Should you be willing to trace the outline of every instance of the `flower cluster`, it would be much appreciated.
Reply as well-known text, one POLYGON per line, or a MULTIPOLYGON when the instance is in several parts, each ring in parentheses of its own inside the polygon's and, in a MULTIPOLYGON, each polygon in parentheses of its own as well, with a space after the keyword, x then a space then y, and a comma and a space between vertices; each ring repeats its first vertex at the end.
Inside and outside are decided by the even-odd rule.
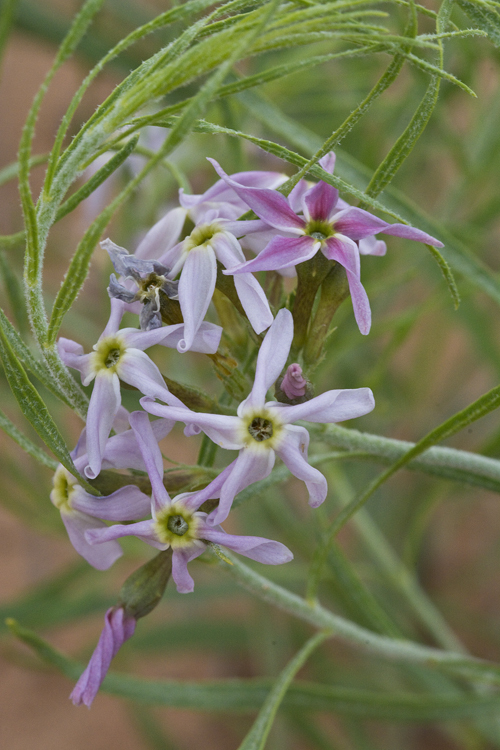
MULTIPOLYGON (((134 632, 136 620, 157 605, 157 586, 149 598, 147 581, 161 569, 163 591, 170 573, 180 593, 190 593, 195 586, 187 566, 211 545, 217 552, 221 546, 262 563, 276 565, 290 561, 293 555, 282 543, 259 537, 231 535, 222 529, 238 492, 271 474, 277 456, 306 487, 311 508, 319 506, 327 496, 327 479, 308 463, 309 432, 298 422, 333 423, 368 414, 375 406, 370 388, 331 390, 316 396, 293 328, 309 324, 310 336, 318 335, 309 319, 318 285, 336 269, 344 268, 360 332, 367 334, 370 327, 370 306, 360 279, 360 254, 384 255, 386 245, 375 236, 380 232, 438 245, 442 244, 419 230, 400 224, 390 225, 367 212, 347 205, 328 182, 299 182, 287 198, 277 190, 286 176, 272 172, 244 172, 229 176, 211 159, 220 179, 203 195, 187 195, 180 191, 179 206, 168 212, 146 235, 133 254, 108 239, 102 243, 114 266, 108 289, 112 315, 91 353, 85 353, 80 343, 60 338, 59 352, 64 364, 79 371, 84 386, 94 382, 85 429, 72 455, 77 473, 98 484, 106 473, 111 494, 91 495, 62 465, 55 473, 51 500, 58 509, 75 549, 95 568, 108 569, 122 553, 118 539, 132 535, 166 554, 154 569, 145 565, 141 586, 142 600, 132 602, 126 590, 121 602, 107 612, 103 633, 89 664, 71 695, 75 703, 91 704, 117 650, 134 632), (209 408, 201 410, 188 388, 175 389, 144 350, 158 344, 178 351, 172 357, 191 351, 229 361, 219 348, 223 328, 205 320, 216 288, 228 298, 249 328, 249 345, 259 344, 253 381, 240 404, 211 413, 209 408), (237 456, 204 487, 171 496, 166 488, 160 442, 178 421, 183 423, 186 438, 202 432, 221 449, 237 452, 237 456), (288 300, 274 299, 275 314, 254 272, 265 271, 290 275, 298 265, 311 303, 305 319, 299 292, 288 300), (129 414, 121 404, 121 382, 140 391, 142 410, 129 414), (307 291, 307 270, 321 252, 324 261, 322 276, 311 272, 315 284, 307 291), (138 327, 121 327, 125 312, 137 315, 138 327), (243 250, 253 250, 258 256, 248 261, 243 250), (238 220, 251 209, 258 218, 238 220), (276 401, 267 394, 274 384, 276 401)), ((334 154, 320 161, 326 175, 334 171, 334 154)))

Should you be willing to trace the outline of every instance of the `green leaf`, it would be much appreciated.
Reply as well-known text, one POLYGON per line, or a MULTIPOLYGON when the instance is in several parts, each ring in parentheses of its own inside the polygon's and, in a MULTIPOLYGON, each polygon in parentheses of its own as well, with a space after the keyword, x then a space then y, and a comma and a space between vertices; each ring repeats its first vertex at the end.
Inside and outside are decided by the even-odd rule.
POLYGON ((17 357, 21 362, 51 393, 68 405, 72 406, 46 366, 35 358, 22 339, 19 334, 0 308, 0 327, 17 357))
POLYGON ((134 150, 140 137, 137 135, 129 140, 124 147, 108 160, 108 162, 95 173, 89 181, 78 190, 60 206, 55 218, 55 223, 71 212, 84 200, 88 197, 112 174, 121 166, 134 150))
POLYGON ((4 413, 1 409, 0 412, 0 427, 30 456, 49 468, 55 471, 58 465, 58 463, 43 451, 24 435, 4 413))
POLYGON ((267 697, 252 727, 239 747, 239 750, 264 750, 265 744, 279 707, 296 674, 305 663, 311 654, 331 633, 318 633, 311 637, 280 674, 267 697))
MULTIPOLYGON (((434 694, 430 695, 404 692, 386 693, 379 690, 373 691, 301 681, 290 684, 282 702, 283 708, 295 711, 325 711, 371 719, 390 721, 428 722, 457 720, 498 713, 500 698, 495 694, 478 695, 434 694)), ((262 707, 272 694, 271 681, 262 679, 183 682, 170 680, 156 681, 137 678, 110 672, 101 687, 101 691, 146 704, 198 710, 221 712, 233 711, 242 712, 254 711, 262 707)), ((83 670, 83 666, 65 656, 36 634, 9 617, 7 624, 13 635, 32 649, 41 658, 72 680, 76 680, 83 670)))
MULTIPOLYGON (((361 508, 379 487, 401 468, 420 455, 430 447, 458 432, 500 406, 500 386, 497 386, 437 427, 425 436, 372 482, 366 490, 342 509, 332 523, 321 545, 316 549, 314 557, 314 564, 317 570, 323 567, 330 543, 349 519, 361 508)), ((319 580, 319 573, 316 578, 316 587, 319 580)))
POLYGON ((78 479, 79 483, 92 493, 97 494, 94 489, 76 470, 66 445, 45 404, 36 390, 29 380, 21 363, 15 354, 4 331, 0 327, 0 355, 10 387, 23 413, 38 434, 65 468, 78 479))
POLYGON ((500 14, 494 10, 492 6, 468 0, 456 0, 459 6, 475 24, 486 32, 495 46, 500 48, 500 14))

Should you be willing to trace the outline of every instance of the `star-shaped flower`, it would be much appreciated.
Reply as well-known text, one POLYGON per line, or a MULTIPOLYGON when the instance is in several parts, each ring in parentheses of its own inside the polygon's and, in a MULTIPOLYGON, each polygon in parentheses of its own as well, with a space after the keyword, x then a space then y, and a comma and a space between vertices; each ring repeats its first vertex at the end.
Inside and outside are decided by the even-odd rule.
POLYGON ((327 494, 327 485, 325 477, 307 462, 309 435, 305 428, 291 424, 298 420, 325 423, 339 422, 366 414, 374 408, 373 394, 369 388, 349 390, 332 390, 297 405, 287 405, 273 401, 266 402, 266 393, 280 375, 286 363, 293 337, 293 321, 291 313, 286 309, 281 309, 265 337, 258 356, 254 384, 250 394, 238 407, 237 416, 196 413, 184 407, 162 405, 149 398, 141 399, 141 406, 150 413, 186 423, 191 431, 197 427, 222 448, 239 451, 239 457, 224 471, 228 473, 221 488, 219 506, 209 517, 210 522, 219 523, 226 519, 236 494, 249 485, 268 476, 274 466, 276 453, 295 476, 304 481, 309 492, 309 504, 315 508, 323 502, 327 494))

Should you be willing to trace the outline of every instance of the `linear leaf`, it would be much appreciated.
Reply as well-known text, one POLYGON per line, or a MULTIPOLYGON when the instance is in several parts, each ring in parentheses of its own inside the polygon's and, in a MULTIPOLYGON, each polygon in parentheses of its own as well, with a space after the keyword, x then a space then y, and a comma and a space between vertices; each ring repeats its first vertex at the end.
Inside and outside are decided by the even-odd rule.
POLYGON ((0 355, 10 387, 23 413, 38 434, 58 459, 60 463, 84 485, 92 494, 96 494, 94 489, 76 470, 66 445, 45 404, 36 390, 29 380, 21 363, 15 354, 4 331, 0 327, 0 355))
POLYGON ((55 218, 56 222, 71 212, 84 200, 88 197, 112 174, 121 166, 134 150, 140 137, 136 136, 128 141, 125 146, 109 159, 107 163, 102 167, 78 190, 60 206, 55 218))
POLYGON ((0 327, 17 357, 26 368, 54 395, 68 405, 72 405, 58 386, 47 367, 36 359, 31 352, 22 339, 19 334, 0 308, 0 327))
POLYGON ((238 750, 263 750, 277 712, 294 677, 307 660, 310 655, 330 634, 326 633, 318 633, 311 637, 290 662, 286 666, 279 676, 265 700, 253 725, 240 746, 238 750))
POLYGON ((28 454, 42 464, 54 470, 57 468, 57 462, 49 456, 24 435, 4 413, 1 409, 0 412, 0 427, 28 454))
MULTIPOLYGON (((301 681, 297 681, 290 686, 283 700, 283 707, 291 710, 330 711, 348 715, 392 721, 409 721, 426 722, 456 720, 498 712, 500 697, 495 694, 478 695, 470 694, 462 696, 439 694, 428 695, 402 692, 388 693, 301 681)), ((190 682, 169 680, 155 681, 109 672, 101 688, 102 691, 146 704, 210 711, 232 711, 245 712, 258 710, 270 694, 271 681, 261 679, 190 682)), ((83 670, 83 666, 62 654, 32 631, 20 625, 14 619, 8 619, 7 624, 13 635, 34 650, 38 656, 72 680, 76 680, 83 670)))

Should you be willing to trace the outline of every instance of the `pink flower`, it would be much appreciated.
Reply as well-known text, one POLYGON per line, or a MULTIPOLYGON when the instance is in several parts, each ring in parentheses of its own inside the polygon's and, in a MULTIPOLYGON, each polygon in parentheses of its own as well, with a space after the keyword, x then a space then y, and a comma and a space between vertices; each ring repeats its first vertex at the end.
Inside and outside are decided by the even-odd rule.
MULTIPOLYGON (((360 249, 357 243, 373 237, 380 232, 443 247, 442 243, 424 232, 404 224, 390 224, 359 208, 349 207, 338 210, 339 202, 338 190, 322 180, 306 190, 307 183, 299 183, 287 199, 275 190, 242 186, 228 176, 214 159, 209 159, 218 173, 259 217, 278 232, 256 258, 227 270, 226 274, 234 274, 271 270, 280 270, 293 267, 310 259, 320 250, 330 260, 337 262, 346 269, 355 317, 361 333, 367 334, 371 326, 371 313, 368 298, 360 280, 360 249)), ((382 244, 364 245, 364 253, 383 254, 382 244)))

